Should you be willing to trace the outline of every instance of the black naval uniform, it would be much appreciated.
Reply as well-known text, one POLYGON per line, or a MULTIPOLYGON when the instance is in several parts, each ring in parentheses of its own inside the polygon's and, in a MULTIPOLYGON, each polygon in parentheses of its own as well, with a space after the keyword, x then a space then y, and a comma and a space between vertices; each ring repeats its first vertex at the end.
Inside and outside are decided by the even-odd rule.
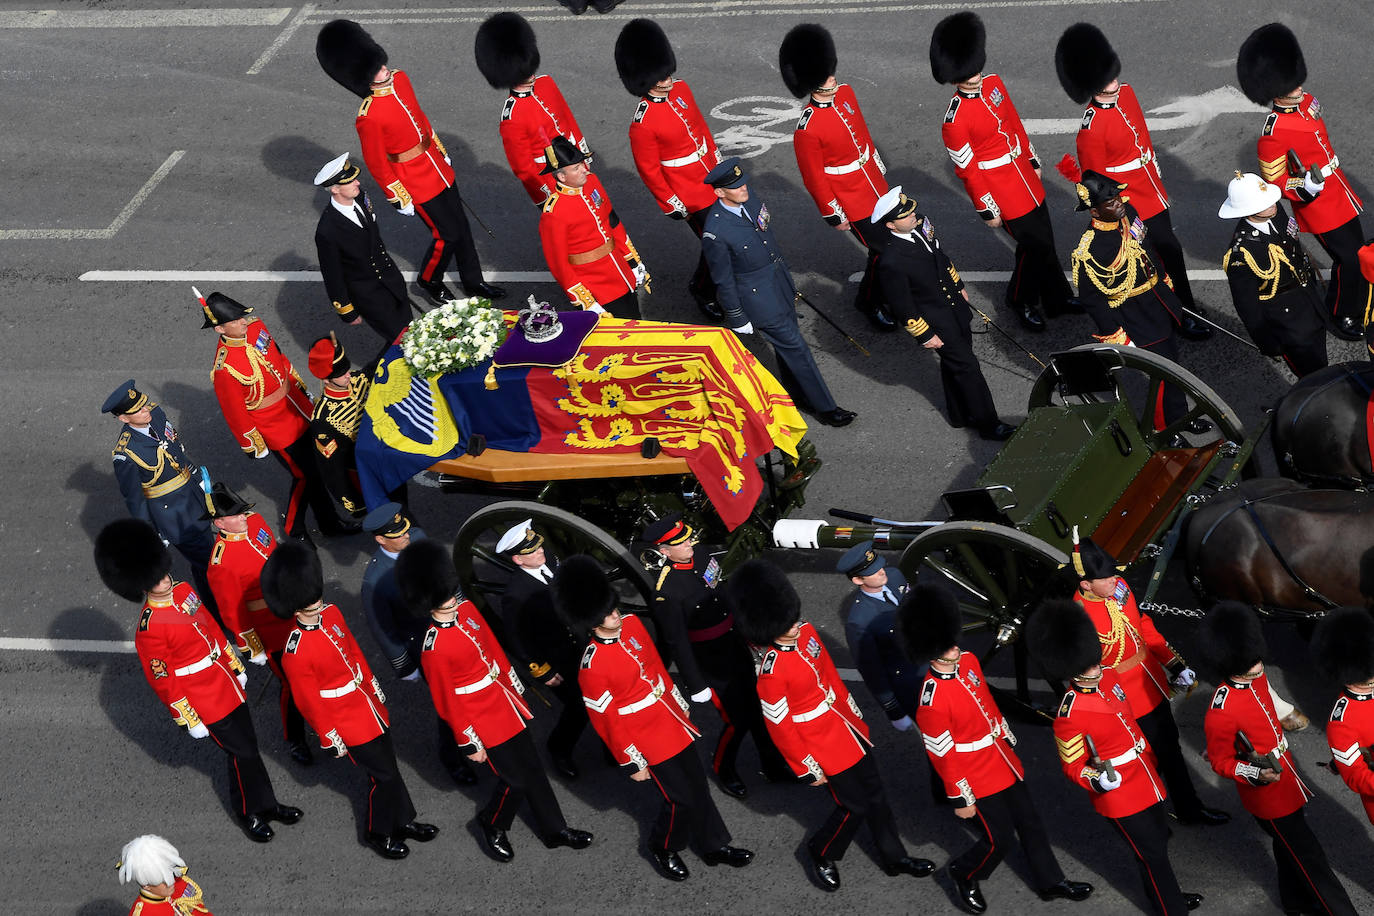
POLYGON ((1263 354, 1282 357, 1298 378, 1328 365, 1325 323, 1325 306, 1314 269, 1300 243, 1297 222, 1280 205, 1275 216, 1260 226, 1245 217, 1237 221, 1231 245, 1222 261, 1238 316, 1263 354))
POLYGON ((410 322, 411 304, 405 290, 404 278, 386 251, 367 193, 361 193, 351 209, 357 224, 331 202, 325 206, 316 229, 315 242, 326 291, 336 312, 343 321, 350 322, 359 317, 390 345, 410 322))
POLYGON ((943 252, 930 220, 922 215, 910 237, 889 232, 889 241, 878 257, 875 276, 897 323, 922 344, 938 335, 943 345, 934 351, 939 358, 949 424, 954 428, 973 427, 986 435, 1001 423, 990 391, 972 347, 968 305, 963 296, 964 285, 949 257, 943 252))
POLYGON ((347 515, 359 520, 366 512, 366 506, 358 484, 354 452, 358 429, 364 413, 364 406, 371 381, 366 373, 356 372, 351 375, 348 392, 336 391, 325 384, 320 397, 316 399, 310 427, 316 462, 322 480, 331 497, 340 504, 347 515))

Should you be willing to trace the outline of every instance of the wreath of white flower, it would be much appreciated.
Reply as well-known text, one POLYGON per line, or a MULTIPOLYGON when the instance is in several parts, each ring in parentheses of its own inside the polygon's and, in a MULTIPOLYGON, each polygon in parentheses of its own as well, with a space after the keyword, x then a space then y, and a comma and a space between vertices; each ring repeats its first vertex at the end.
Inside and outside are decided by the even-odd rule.
POLYGON ((506 337, 506 327, 502 311, 493 307, 488 299, 474 297, 443 305, 415 319, 402 336, 400 342, 404 359, 413 372, 431 378, 473 367, 490 359, 506 337))

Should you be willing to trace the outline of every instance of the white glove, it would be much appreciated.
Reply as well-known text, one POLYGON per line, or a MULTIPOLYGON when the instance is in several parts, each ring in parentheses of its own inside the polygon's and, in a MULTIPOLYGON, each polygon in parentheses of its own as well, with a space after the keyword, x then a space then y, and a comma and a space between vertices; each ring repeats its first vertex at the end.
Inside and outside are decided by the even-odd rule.
POLYGON ((910 716, 904 715, 899 719, 892 721, 893 727, 900 732, 904 732, 913 728, 914 723, 910 716))
POLYGON ((600 314, 605 314, 606 310, 599 303, 593 302, 593 304, 587 307, 587 310, 600 314))
POLYGON ((236 676, 238 680, 239 684, 242 689, 246 689, 248 679, 246 671, 238 672, 236 676))
POLYGON ((691 702, 702 703, 709 702, 712 697, 712 693, 711 688, 707 687, 697 693, 690 696, 691 702))
POLYGON ((402 677, 401 681, 412 682, 418 680, 420 677, 420 672, 418 668, 417 669, 402 677))
POLYGON ((1119 787, 1122 783, 1122 778, 1120 772, 1116 771, 1114 780, 1111 780, 1106 773, 1101 774, 1097 780, 1099 788, 1104 792, 1113 790, 1119 787))
POLYGON ((267 457, 271 453, 266 449, 253 453, 253 459, 263 459, 267 457))
POLYGON ((268 658, 266 653, 260 653, 249 656, 248 660, 249 662, 259 666, 263 666, 267 664, 268 658))
POLYGON ((208 728, 202 721, 193 726, 188 727, 188 732, 193 739, 202 739, 209 736, 208 728))
POLYGON ((445 163, 451 166, 452 162, 450 156, 446 154, 444 156, 445 163))
POLYGON ((648 279, 648 273, 647 269, 643 263, 639 262, 634 265, 633 270, 636 280, 636 287, 642 287, 648 279))
POLYGON ((739 335, 754 334, 754 328, 751 322, 747 321, 743 325, 730 329, 739 335))
POLYGON ((161 540, 164 547, 171 547, 171 542, 166 538, 161 536, 161 540))
POLYGON ((413 201, 402 207, 397 208, 399 213, 404 216, 409 216, 407 217, 415 216, 415 209, 413 201))
POLYGON ((1303 179, 1303 185, 1305 190, 1314 197, 1320 194, 1324 187, 1325 181, 1317 182, 1313 181, 1310 171, 1303 179))
POLYGON ((1172 682, 1175 686, 1184 688, 1193 686, 1196 682, 1196 672, 1190 667, 1185 667, 1173 678, 1172 682))

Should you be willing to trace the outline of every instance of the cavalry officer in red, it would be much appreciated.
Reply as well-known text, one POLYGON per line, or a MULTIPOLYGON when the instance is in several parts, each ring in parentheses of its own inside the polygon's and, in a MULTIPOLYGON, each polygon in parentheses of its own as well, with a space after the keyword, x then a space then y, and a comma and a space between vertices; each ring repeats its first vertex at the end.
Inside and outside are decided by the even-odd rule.
POLYGON ((520 180, 533 203, 539 207, 556 190, 553 177, 541 171, 546 163, 544 151, 555 136, 563 136, 589 156, 590 151, 583 133, 553 78, 547 75, 538 75, 540 56, 534 31, 523 17, 514 12, 500 12, 491 16, 479 27, 475 37, 474 50, 478 68, 493 88, 509 90, 509 94, 503 105, 499 131, 507 159, 516 178, 520 180))
POLYGON ((1327 287, 1326 304, 1339 336, 1350 340, 1369 339, 1367 329, 1372 287, 1359 269, 1358 252, 1365 240, 1359 217, 1363 205, 1344 173, 1329 137, 1319 101, 1302 87, 1308 72, 1296 36, 1283 24, 1271 23, 1254 30, 1242 45, 1236 62, 1240 88, 1253 103, 1272 107, 1257 144, 1260 177, 1282 188, 1284 197, 1290 201, 1300 230, 1313 234, 1332 260, 1331 279, 1327 287))
POLYGON ((1040 174, 1040 163, 1003 81, 997 74, 985 74, 985 30, 981 19, 973 12, 961 12, 942 19, 932 34, 930 49, 931 70, 936 82, 955 85, 956 91, 943 118, 942 137, 947 151, 977 213, 990 228, 1003 227, 1016 243, 1015 267, 1006 292, 1006 302, 1029 331, 1044 331, 1046 313, 1051 317, 1079 309, 1058 258, 1040 174))
POLYGON ((1321 844, 1306 821, 1303 809, 1314 794, 1299 774, 1270 695, 1263 659, 1268 650, 1256 613, 1242 602, 1222 601, 1211 610, 1203 622, 1202 633, 1211 663, 1221 677, 1204 720, 1206 757, 1215 773, 1235 783, 1243 805, 1272 841, 1277 870, 1280 901, 1286 913, 1314 912, 1331 916, 1353 916, 1357 912, 1338 878, 1332 871, 1321 844))
MULTIPOLYGON (((331 331, 329 336, 316 340, 309 351, 308 366, 311 374, 322 381, 320 396, 314 404, 310 426, 316 468, 328 493, 342 508, 342 514, 360 524, 367 510, 358 482, 354 451, 358 430, 365 412, 365 404, 371 383, 370 373, 355 370, 344 349, 331 331)), ((398 489, 401 501, 405 501, 405 484, 398 489)))
MULTIPOLYGON (((1064 31, 1055 50, 1055 63, 1061 85, 1074 102, 1086 105, 1075 144, 1081 168, 1093 170, 1125 184, 1129 199, 1150 231, 1150 239, 1172 280, 1174 291, 1185 308, 1200 313, 1192 294, 1182 247, 1171 224, 1170 206, 1146 120, 1132 87, 1120 81, 1121 61, 1104 34, 1092 24, 1078 23, 1064 31)), ((1182 314, 1179 333, 1187 339, 1208 339, 1213 331, 1186 311, 1182 314)))
POLYGON ((706 864, 744 867, 754 858, 751 850, 730 846, 731 837, 711 796, 705 773, 693 743, 700 734, 689 718, 689 706, 670 677, 645 627, 635 615, 620 614, 613 589, 596 561, 580 554, 563 561, 551 584, 556 608, 570 626, 591 632, 577 675, 592 725, 620 766, 631 766, 630 778, 636 782, 653 781, 664 801, 648 839, 648 851, 659 872, 669 880, 684 881, 691 875, 678 853, 694 840, 706 864))
POLYGON ((647 290, 650 277, 599 179, 589 171, 587 154, 560 135, 545 148, 545 173, 556 177, 556 190, 543 205, 539 226, 542 247, 547 266, 574 306, 632 320, 642 317, 636 290, 643 285, 647 290))
POLYGON ((1346 607, 1329 612, 1318 623, 1312 637, 1311 650, 1318 671, 1326 678, 1343 685, 1343 691, 1334 706, 1326 726, 1326 733, 1334 768, 1350 789, 1359 795, 1369 820, 1374 824, 1374 620, 1367 609, 1346 607))
POLYGON ((300 809, 279 804, 261 757, 244 689, 247 679, 243 666, 189 584, 174 581, 170 576, 171 556, 155 530, 142 520, 126 519, 109 524, 96 536, 95 563, 102 581, 121 598, 144 603, 134 642, 144 675, 173 718, 196 740, 211 736, 227 756, 230 805, 249 840, 266 843, 275 836, 269 820, 293 825, 303 816, 300 809))
POLYGON ((129 912, 129 916, 213 916, 203 902, 203 893, 198 883, 186 877, 187 866, 174 846, 160 836, 150 834, 136 837, 122 848, 117 867, 121 884, 132 882, 140 886, 139 896, 129 912))
POLYGON ((312 763, 313 757, 305 738, 305 724, 280 664, 287 637, 294 627, 271 614, 262 596, 260 581, 262 566, 276 546, 276 539, 261 515, 252 511, 253 505, 217 481, 209 497, 210 508, 206 515, 215 529, 216 537, 208 572, 208 581, 220 608, 225 627, 234 635, 239 653, 257 666, 270 666, 280 684, 280 706, 284 735, 289 745, 292 759, 304 765, 312 763))
POLYGON ((1071 560, 1079 585, 1073 599, 1090 617, 1101 645, 1101 663, 1118 677, 1139 726, 1154 752, 1156 765, 1172 800, 1176 818, 1181 823, 1214 826, 1230 822, 1229 814, 1203 805, 1190 776, 1180 745, 1179 733, 1169 702, 1175 688, 1185 690, 1196 685, 1196 673, 1158 631, 1150 617, 1139 610, 1136 599, 1125 579, 1119 576, 1115 558, 1089 538, 1079 540, 1074 529, 1075 546, 1071 560))
POLYGON ((957 601, 948 589, 920 584, 902 603, 898 612, 900 630, 911 660, 928 660, 929 667, 922 684, 916 718, 930 761, 942 780, 957 816, 966 822, 977 838, 974 846, 950 862, 947 869, 955 888, 955 902, 970 912, 983 913, 988 908, 978 883, 990 876, 1005 857, 1017 837, 1027 857, 1035 887, 1042 899, 1084 900, 1093 892, 1092 884, 1065 880, 1025 780, 1025 769, 1014 750, 1017 741, 991 693, 975 654, 961 652, 958 642, 963 626, 957 601))
POLYGON ((395 573, 402 596, 415 620, 430 624, 423 632, 420 662, 436 711, 449 724, 455 740, 473 763, 488 763, 499 780, 487 805, 476 815, 487 850, 497 861, 510 862, 515 856, 507 834, 522 801, 527 799, 542 841, 549 848, 564 846, 582 850, 592 843, 592 834, 568 826, 525 723, 533 717, 523 698, 524 686, 476 605, 462 597, 450 550, 434 540, 422 540, 408 546, 396 561, 395 573))
MULTIPOLYGON (((712 188, 704 183, 705 176, 722 160, 717 145, 686 81, 673 77, 678 65, 670 42, 660 26, 651 19, 633 19, 623 27, 615 46, 615 63, 623 85, 639 100, 628 134, 637 171, 662 211, 672 219, 685 221, 700 240, 707 211, 716 199, 712 188)), ((704 255, 699 259, 688 289, 701 311, 714 320, 724 318, 704 255)))
POLYGON ((897 329, 873 279, 875 261, 887 239, 864 222, 880 196, 887 192, 886 168, 872 139, 852 87, 836 82, 837 56, 832 37, 824 27, 806 23, 790 30, 779 47, 779 70, 788 89, 797 99, 810 95, 793 134, 794 151, 802 179, 826 223, 839 231, 851 233, 869 252, 855 305, 878 330, 891 331, 897 329))
POLYGON ((309 425, 314 405, 302 380, 261 321, 250 316, 254 310, 216 291, 201 301, 205 329, 213 328, 220 337, 212 374, 212 384, 226 422, 243 452, 258 460, 272 453, 293 477, 282 528, 287 537, 303 536, 306 532, 304 499, 314 512, 321 531, 327 535, 351 533, 357 529, 341 525, 317 473, 310 444, 309 425))
POLYGON ((384 189, 388 202, 405 215, 420 215, 434 237, 421 262, 417 286, 436 306, 455 299, 443 282, 447 265, 456 259, 461 284, 467 295, 496 299, 506 296, 503 288, 485 282, 449 157, 419 104, 408 76, 387 66, 388 55, 359 24, 348 20, 333 20, 320 29, 316 46, 317 59, 328 76, 364 100, 355 121, 363 158, 374 180, 384 189))
POLYGON ((1069 779, 1089 793, 1094 809, 1119 831, 1136 861, 1144 891, 1152 911, 1163 916, 1178 916, 1201 905, 1202 895, 1181 892, 1168 856, 1167 845, 1170 834, 1165 807, 1166 789, 1156 767, 1154 753, 1133 714, 1125 692, 1115 673, 1101 666, 1101 647, 1091 621, 1079 606, 1069 601, 1046 601, 1031 615, 1026 634, 1028 648, 1048 678, 1071 683, 1061 701, 1053 727, 1062 770, 1069 779))
POLYGON ((841 885, 838 866, 861 823, 867 821, 885 874, 927 877, 936 869, 931 860, 910 857, 903 845, 872 754, 869 729, 813 625, 800 620, 800 600, 784 574, 769 562, 756 558, 743 564, 731 577, 728 587, 739 632, 762 652, 757 687, 763 713, 775 742, 797 776, 813 786, 827 786, 836 808, 806 845, 814 878, 823 891, 837 891, 841 885))
POLYGON ((414 820, 416 813, 396 761, 384 694, 338 607, 323 600, 323 577, 319 559, 312 547, 290 539, 278 546, 264 565, 261 581, 263 595, 273 615, 295 624, 286 641, 282 665, 304 717, 318 735, 322 748, 332 749, 338 757, 347 756, 367 773, 369 786, 365 840, 381 857, 400 860, 410 854, 405 839, 427 842, 436 838, 438 827, 414 820))

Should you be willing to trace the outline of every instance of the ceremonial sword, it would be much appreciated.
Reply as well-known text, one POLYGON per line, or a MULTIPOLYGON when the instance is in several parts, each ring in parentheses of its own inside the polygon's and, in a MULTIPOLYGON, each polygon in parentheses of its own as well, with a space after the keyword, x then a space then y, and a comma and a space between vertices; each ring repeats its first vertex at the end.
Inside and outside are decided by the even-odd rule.
POLYGON ((822 318, 859 350, 864 356, 871 356, 870 352, 806 297, 800 290, 795 290, 795 300, 800 300, 811 308, 822 318))

